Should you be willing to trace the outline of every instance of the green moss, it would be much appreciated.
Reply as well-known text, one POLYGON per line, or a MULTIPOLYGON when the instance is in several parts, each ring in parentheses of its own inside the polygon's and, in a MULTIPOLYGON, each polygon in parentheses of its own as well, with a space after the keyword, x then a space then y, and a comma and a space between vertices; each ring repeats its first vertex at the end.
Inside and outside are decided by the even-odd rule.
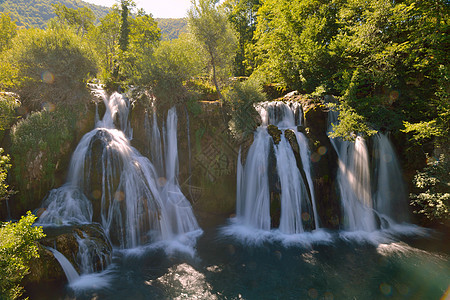
POLYGON ((59 107, 54 111, 46 110, 32 113, 29 117, 20 121, 13 127, 11 135, 12 141, 11 154, 13 158, 15 180, 19 190, 19 198, 23 204, 29 200, 36 198, 40 201, 46 192, 53 187, 57 178, 55 173, 58 166, 69 157, 70 146, 75 137, 75 131, 77 118, 84 109, 80 106, 73 108, 59 107))

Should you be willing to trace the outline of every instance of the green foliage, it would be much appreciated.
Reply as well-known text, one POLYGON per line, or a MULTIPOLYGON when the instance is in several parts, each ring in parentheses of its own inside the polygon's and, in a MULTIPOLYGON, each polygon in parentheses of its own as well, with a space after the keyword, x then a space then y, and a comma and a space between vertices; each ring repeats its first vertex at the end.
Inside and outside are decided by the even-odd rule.
POLYGON ((42 29, 45 28, 48 21, 56 16, 54 11, 52 5, 62 5, 70 9, 76 9, 82 7, 90 8, 94 14, 96 19, 99 19, 106 15, 110 9, 106 7, 93 4, 77 0, 34 0, 31 2, 28 0, 5 0, 0 2, 0 12, 10 13, 12 19, 16 20, 18 26, 29 28, 33 27, 42 29))
POLYGON ((96 57, 89 44, 67 28, 56 28, 49 30, 31 29, 23 31, 14 39, 12 48, 5 53, 6 58, 15 72, 13 80, 14 85, 13 90, 21 96, 22 104, 31 109, 41 108, 43 103, 59 103, 63 102, 68 105, 74 104, 87 98, 86 80, 97 72, 96 57))
POLYGON ((149 85, 151 72, 154 61, 154 50, 158 46, 160 38, 160 30, 152 16, 147 14, 142 10, 138 10, 135 14, 131 14, 131 9, 136 5, 131 1, 125 1, 126 12, 123 7, 119 9, 117 5, 113 6, 113 10, 100 21, 100 25, 95 29, 91 36, 92 41, 95 45, 100 58, 102 69, 102 78, 111 88, 116 88, 120 85, 138 85, 145 86, 149 85), (128 17, 124 24, 124 18, 126 14, 128 17))
POLYGON ((58 20, 62 23, 66 24, 71 27, 75 29, 77 34, 81 34, 83 35, 87 32, 94 26, 95 16, 92 10, 86 7, 82 7, 75 9, 67 7, 61 4, 53 4, 52 6, 56 15, 58 20))
POLYGON ((70 151, 70 145, 74 138, 74 134, 78 119, 86 113, 84 106, 76 107, 57 106, 56 110, 50 109, 32 113, 28 118, 20 120, 12 129, 11 135, 12 139, 11 153, 14 160, 14 173, 18 187, 19 193, 18 197, 22 202, 35 200, 29 193, 39 193, 41 189, 44 192, 54 187, 56 173, 64 158, 67 157, 70 151), (39 189, 34 185, 38 185, 39 189))
POLYGON ((36 217, 29 212, 16 223, 9 222, 1 224, 0 231, 0 268, 2 271, 2 276, 0 276, 0 299, 18 299, 22 294, 23 288, 19 286, 20 282, 29 271, 29 265, 31 258, 39 258, 38 250, 35 241, 44 237, 45 235, 40 227, 33 226, 36 217))
POLYGON ((155 19, 161 31, 162 40, 168 40, 170 41, 179 38, 182 34, 186 34, 188 31, 187 24, 187 20, 184 18, 157 18, 155 19))
POLYGON ((227 20, 225 13, 222 9, 217 7, 218 0, 199 0, 192 3, 192 7, 188 12, 188 22, 190 31, 197 40, 207 54, 213 81, 220 98, 224 99, 220 91, 219 80, 224 77, 228 78, 230 74, 230 69, 232 65, 233 54, 235 50, 236 38, 227 20))
POLYGON ((14 21, 13 22, 9 13, 0 13, 0 52, 4 51, 6 49, 10 48, 12 39, 17 35, 17 26, 14 21))
POLYGON ((7 200, 12 193, 13 193, 9 188, 8 184, 6 182, 7 175, 8 171, 11 167, 11 164, 9 164, 10 160, 10 156, 8 155, 3 155, 4 150, 2 149, 4 148, 0 148, 0 202, 4 200, 7 200))
POLYGON ((339 111, 338 124, 333 124, 333 131, 328 133, 330 138, 335 138, 340 137, 346 140, 354 140, 357 134, 369 136, 373 135, 377 133, 377 131, 370 128, 367 124, 366 120, 351 107, 344 102, 342 102, 337 109, 336 105, 328 104, 331 109, 339 111))
POLYGON ((152 90, 159 101, 168 103, 168 105, 174 101, 178 101, 187 97, 188 89, 191 90, 192 85, 191 78, 197 74, 201 73, 206 63, 200 47, 192 35, 184 34, 177 39, 170 41, 163 41, 155 51, 154 58, 154 62, 150 74, 152 90), (187 80, 190 82, 186 84, 187 80))
POLYGON ((267 81, 264 83, 278 82, 288 87, 288 89, 309 93, 314 91, 316 87, 327 83, 337 71, 338 64, 336 55, 330 49, 333 38, 338 33, 337 16, 337 1, 305 0, 297 0, 293 1, 283 0, 269 0, 264 2, 258 10, 255 37, 257 41, 255 46, 257 69, 265 75, 267 81))
POLYGON ((238 44, 234 62, 234 76, 249 76, 253 71, 256 66, 255 63, 255 59, 253 51, 254 45, 254 33, 256 29, 256 14, 261 4, 261 0, 228 0, 224 2, 227 13, 228 19, 237 34, 238 44))
POLYGON ((232 118, 229 124, 232 133, 236 138, 243 137, 252 134, 257 126, 258 114, 254 106, 255 103, 266 101, 266 95, 263 93, 261 85, 257 80, 249 79, 243 82, 235 82, 231 89, 228 90, 225 94, 226 103, 230 108, 232 118))
POLYGON ((7 130, 10 126, 16 119, 16 114, 15 110, 20 106, 20 102, 16 98, 14 94, 4 93, 0 92, 0 142, 3 136, 3 131, 7 130))
POLYGON ((417 173, 414 177, 413 183, 419 192, 410 195, 411 200, 411 204, 415 209, 415 213, 423 216, 432 221, 445 222, 450 219, 450 163, 443 154, 438 160, 430 158, 428 158, 428 164, 423 171, 417 173))

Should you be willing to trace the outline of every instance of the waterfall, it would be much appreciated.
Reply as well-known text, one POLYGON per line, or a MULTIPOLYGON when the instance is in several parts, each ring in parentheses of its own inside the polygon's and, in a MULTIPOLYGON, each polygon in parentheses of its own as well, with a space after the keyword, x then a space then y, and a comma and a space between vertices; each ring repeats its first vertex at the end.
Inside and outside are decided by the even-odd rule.
POLYGON ((47 247, 48 250, 52 252, 54 256, 60 264, 67 278, 69 283, 73 283, 75 281, 80 277, 78 273, 67 258, 61 253, 55 249, 50 247, 47 247))
POLYGON ((303 200, 308 198, 308 196, 305 185, 301 178, 300 171, 296 166, 296 162, 294 154, 290 145, 284 136, 275 148, 277 167, 281 185, 281 215, 279 228, 281 232, 288 234, 300 233, 304 231, 302 221, 302 212, 305 212, 305 208, 307 201, 303 200))
MULTIPOLYGON (((400 204, 406 203, 406 192, 402 179, 401 170, 394 151, 387 137, 381 133, 374 137, 374 167, 370 165, 369 152, 365 140, 360 136, 356 136, 355 141, 345 141, 340 138, 334 138, 330 140, 338 155, 338 171, 337 178, 344 217, 344 229, 352 231, 374 231, 380 227, 385 228, 390 226, 394 220, 402 219, 395 217, 406 213, 406 208, 400 204), (370 176, 373 168, 375 176, 370 176)), ((329 131, 333 131, 332 124, 338 123, 338 112, 329 111, 329 131)))
POLYGON ((259 103, 256 108, 262 118, 262 125, 255 131, 253 143, 250 148, 244 166, 241 161, 241 153, 239 153, 237 169, 237 206, 236 210, 237 216, 241 223, 263 230, 270 230, 271 224, 271 193, 269 181, 269 168, 272 144, 276 161, 275 168, 279 178, 279 187, 281 191, 281 209, 279 230, 283 233, 288 234, 302 233, 307 228, 319 228, 319 219, 317 213, 311 171, 309 149, 306 137, 296 129, 301 125, 302 119, 301 103, 286 103, 276 101, 259 103), (275 145, 266 127, 271 124, 276 125, 281 131, 281 141, 275 145), (296 159, 292 145, 286 136, 287 129, 293 133, 293 143, 298 146, 300 161, 296 159), (305 225, 313 220, 313 224, 305 225))
MULTIPOLYGON (((130 103, 124 96, 114 92, 110 97, 102 94, 107 109, 102 119, 97 122, 95 129, 83 136, 72 156, 66 184, 50 193, 43 203, 45 210, 38 222, 45 224, 58 224, 99 222, 112 242, 122 248, 129 248, 155 241, 169 239, 177 235, 199 230, 196 220, 189 202, 180 191, 177 178, 178 172, 176 129, 176 111, 173 107, 168 114, 165 142, 166 181, 160 179, 163 175, 156 170, 151 162, 130 145, 132 131, 128 118, 130 103)), ((159 131, 154 113, 152 143, 157 144, 155 157, 159 164, 162 160, 161 146, 161 140, 156 140, 159 131)))
POLYGON ((254 141, 249 150, 243 172, 239 185, 240 189, 240 194, 237 200, 237 217, 246 225, 259 229, 266 230, 270 230, 270 196, 269 189, 268 168, 270 144, 271 137, 265 128, 259 127, 255 134, 254 141))
POLYGON ((407 220, 407 194, 405 184, 403 180, 402 170, 399 163, 395 152, 388 138, 385 134, 379 133, 374 138, 374 178, 375 180, 373 197, 375 207, 381 218, 389 222, 393 220, 398 222, 407 220))

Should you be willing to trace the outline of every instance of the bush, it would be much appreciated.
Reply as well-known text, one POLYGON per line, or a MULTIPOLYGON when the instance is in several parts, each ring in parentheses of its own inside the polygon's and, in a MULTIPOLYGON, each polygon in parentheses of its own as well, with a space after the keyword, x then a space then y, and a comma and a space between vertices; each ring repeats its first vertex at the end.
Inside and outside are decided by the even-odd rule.
POLYGON ((428 164, 422 172, 417 172, 413 180, 415 187, 418 188, 419 193, 410 195, 411 200, 411 204, 415 209, 415 213, 426 217, 429 221, 443 223, 446 221, 450 220, 450 164, 443 154, 438 160, 428 158, 428 164))
POLYGON ((6 182, 7 174, 8 171, 11 166, 9 163, 10 161, 10 156, 8 155, 3 155, 4 150, 0 147, 0 202, 3 200, 7 200, 12 193, 13 192, 9 190, 9 187, 6 182))
POLYGON ((52 106, 50 109, 32 113, 29 117, 18 122, 13 128, 11 133, 12 139, 11 155, 14 161, 14 176, 18 186, 20 200, 29 207, 37 201, 40 201, 47 191, 55 186, 56 174, 59 169, 64 166, 70 157, 71 145, 74 140, 77 121, 84 112, 83 107, 76 107, 70 108, 62 106, 55 109, 52 106))
POLYGON ((24 289, 18 285, 25 275, 28 274, 29 269, 28 265, 31 259, 39 257, 38 250, 35 241, 45 236, 42 231, 42 227, 31 226, 37 218, 28 211, 27 215, 22 217, 21 220, 15 223, 9 222, 1 224, 0 231, 0 268, 2 272, 2 276, 0 276, 0 299, 15 299, 21 296, 24 289))
POLYGON ((59 103, 72 104, 86 99, 87 90, 85 86, 86 80, 91 76, 95 75, 97 71, 96 57, 89 44, 67 28, 56 28, 44 30, 32 29, 21 31, 19 35, 12 40, 13 44, 11 49, 4 53, 4 60, 9 62, 10 68, 16 71, 1 71, 14 77, 11 83, 3 85, 12 85, 14 90, 21 96, 22 104, 27 106, 31 110, 39 110, 44 103, 59 103))
POLYGON ((258 81, 253 79, 249 79, 243 82, 235 82, 231 89, 225 92, 225 98, 227 103, 231 109, 231 114, 230 129, 235 137, 244 137, 249 134, 252 134, 257 126, 258 114, 254 106, 255 103, 266 101, 266 95, 263 93, 262 88, 258 81))

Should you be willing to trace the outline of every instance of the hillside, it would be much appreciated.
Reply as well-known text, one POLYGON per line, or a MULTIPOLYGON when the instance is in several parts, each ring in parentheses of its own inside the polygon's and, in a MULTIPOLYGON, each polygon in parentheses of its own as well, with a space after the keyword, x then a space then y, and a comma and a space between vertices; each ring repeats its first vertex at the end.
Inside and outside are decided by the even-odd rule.
POLYGON ((109 9, 110 8, 92 4, 78 0, 0 0, 0 12, 9 13, 11 14, 12 19, 16 20, 16 24, 27 28, 32 27, 44 28, 48 20, 56 16, 53 12, 52 4, 60 3, 70 8, 74 8, 88 6, 94 13, 98 20, 108 13, 109 9))
POLYGON ((180 34, 187 32, 187 20, 184 18, 180 18, 176 19, 172 18, 155 18, 156 22, 157 20, 158 26, 161 30, 162 39, 165 40, 172 40, 178 38, 180 34))

